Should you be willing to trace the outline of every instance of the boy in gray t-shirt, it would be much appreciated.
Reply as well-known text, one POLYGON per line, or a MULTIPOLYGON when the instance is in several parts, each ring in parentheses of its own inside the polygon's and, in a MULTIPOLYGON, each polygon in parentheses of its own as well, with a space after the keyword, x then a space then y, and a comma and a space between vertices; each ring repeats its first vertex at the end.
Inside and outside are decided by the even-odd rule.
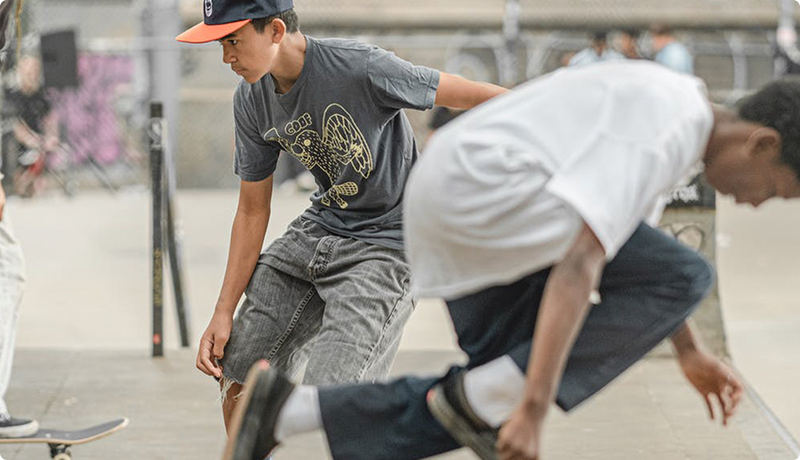
POLYGON ((236 140, 234 171, 241 178, 240 200, 233 226, 227 270, 216 309, 199 347, 197 368, 223 381, 223 413, 227 425, 248 369, 261 358, 292 375, 306 362, 305 383, 327 384, 372 380, 386 376, 394 358, 403 327, 415 304, 409 293, 410 274, 403 252, 401 203, 405 180, 419 152, 403 108, 428 109, 436 105, 468 109, 506 90, 493 85, 474 82, 409 63, 384 50, 350 40, 321 40, 301 35, 291 0, 204 0, 204 21, 177 38, 194 44, 218 40, 223 46, 223 61, 243 78, 234 97, 236 140), (295 156, 313 173, 319 188, 311 197, 312 205, 259 257, 270 214, 273 175, 280 152, 295 156), (243 293, 247 296, 234 321, 233 313, 243 293))

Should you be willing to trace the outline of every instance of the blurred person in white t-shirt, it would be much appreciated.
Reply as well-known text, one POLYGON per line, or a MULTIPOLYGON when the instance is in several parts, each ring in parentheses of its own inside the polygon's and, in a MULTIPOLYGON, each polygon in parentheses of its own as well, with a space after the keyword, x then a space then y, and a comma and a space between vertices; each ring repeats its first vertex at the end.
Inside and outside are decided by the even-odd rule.
POLYGON ((539 459, 541 434, 551 403, 568 412, 600 391, 664 339, 671 338, 681 370, 702 398, 711 416, 727 424, 743 396, 743 386, 732 369, 705 347, 689 319, 713 283, 714 271, 702 255, 644 222, 662 195, 700 164, 709 183, 719 192, 756 207, 772 198, 800 198, 800 80, 776 80, 745 100, 734 110, 709 103, 703 81, 649 62, 628 60, 560 70, 532 81, 467 112, 440 129, 431 140, 406 185, 404 205, 407 254, 413 275, 413 292, 419 296, 445 298, 459 345, 470 360, 437 378, 404 377, 385 383, 317 387, 296 386, 265 361, 256 364, 248 376, 242 411, 235 417, 225 460, 251 459, 297 434, 323 429, 334 460, 388 460, 425 458, 468 445, 481 459, 539 459))

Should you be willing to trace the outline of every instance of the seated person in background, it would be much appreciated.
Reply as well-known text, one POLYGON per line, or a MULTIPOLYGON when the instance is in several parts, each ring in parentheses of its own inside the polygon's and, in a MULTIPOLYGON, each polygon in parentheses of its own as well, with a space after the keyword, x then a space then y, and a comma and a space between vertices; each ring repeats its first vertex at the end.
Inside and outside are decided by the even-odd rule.
POLYGON ((657 62, 675 71, 692 75, 694 74, 694 58, 688 48, 676 38, 672 29, 664 25, 657 24, 650 27, 651 43, 652 50, 655 54, 654 59, 657 62))
POLYGON ((18 88, 6 91, 5 102, 8 106, 6 111, 12 116, 11 125, 19 155, 18 162, 21 167, 15 174, 15 190, 20 195, 32 195, 40 186, 42 173, 48 152, 54 152, 60 143, 58 118, 44 92, 42 84, 41 64, 39 58, 28 55, 21 58, 17 67, 19 82, 18 88))
POLYGON ((631 28, 627 29, 624 29, 620 31, 616 38, 616 47, 625 58, 635 60, 644 59, 639 50, 638 41, 641 34, 639 30, 631 28))
POLYGON ((626 57, 615 51, 608 46, 607 37, 607 31, 596 31, 591 34, 591 45, 579 52, 569 60, 569 66, 581 65, 604 61, 617 60, 622 60, 626 57))

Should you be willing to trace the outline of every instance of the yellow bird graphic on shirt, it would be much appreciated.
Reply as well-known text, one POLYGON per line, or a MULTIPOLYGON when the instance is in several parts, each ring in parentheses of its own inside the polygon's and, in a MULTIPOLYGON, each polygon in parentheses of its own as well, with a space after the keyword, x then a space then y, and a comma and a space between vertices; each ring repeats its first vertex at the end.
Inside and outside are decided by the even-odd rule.
POLYGON ((277 130, 273 128, 265 135, 266 140, 279 143, 283 150, 293 155, 309 170, 320 168, 329 179, 330 183, 321 198, 321 202, 326 206, 330 206, 332 201, 336 202, 342 210, 349 206, 344 197, 357 195, 359 191, 358 185, 352 181, 336 183, 349 165, 366 180, 374 168, 372 155, 364 136, 347 110, 339 104, 333 103, 327 107, 323 115, 322 135, 311 129, 305 129, 297 133, 293 142, 279 136, 277 130))

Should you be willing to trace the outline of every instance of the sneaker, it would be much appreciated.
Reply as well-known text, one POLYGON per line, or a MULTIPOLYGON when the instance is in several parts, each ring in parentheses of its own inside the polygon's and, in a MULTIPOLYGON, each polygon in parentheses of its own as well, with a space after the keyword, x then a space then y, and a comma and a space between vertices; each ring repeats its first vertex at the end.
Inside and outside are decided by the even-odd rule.
POLYGON ((262 360, 253 365, 243 386, 244 390, 233 415, 231 432, 226 447, 223 460, 262 460, 270 456, 279 443, 274 436, 278 415, 285 402, 294 389, 294 385, 281 373, 262 360))
POLYGON ((467 401, 463 386, 463 377, 465 370, 449 376, 429 390, 427 397, 427 406, 434 417, 456 441, 465 446, 471 448, 482 460, 498 460, 496 446, 498 438, 498 430, 492 427, 482 420, 473 410, 467 401))
POLYGON ((0 415, 0 437, 5 438, 13 438, 24 437, 32 435, 38 431, 39 427, 38 423, 34 420, 16 419, 6 414, 4 415, 0 415))

